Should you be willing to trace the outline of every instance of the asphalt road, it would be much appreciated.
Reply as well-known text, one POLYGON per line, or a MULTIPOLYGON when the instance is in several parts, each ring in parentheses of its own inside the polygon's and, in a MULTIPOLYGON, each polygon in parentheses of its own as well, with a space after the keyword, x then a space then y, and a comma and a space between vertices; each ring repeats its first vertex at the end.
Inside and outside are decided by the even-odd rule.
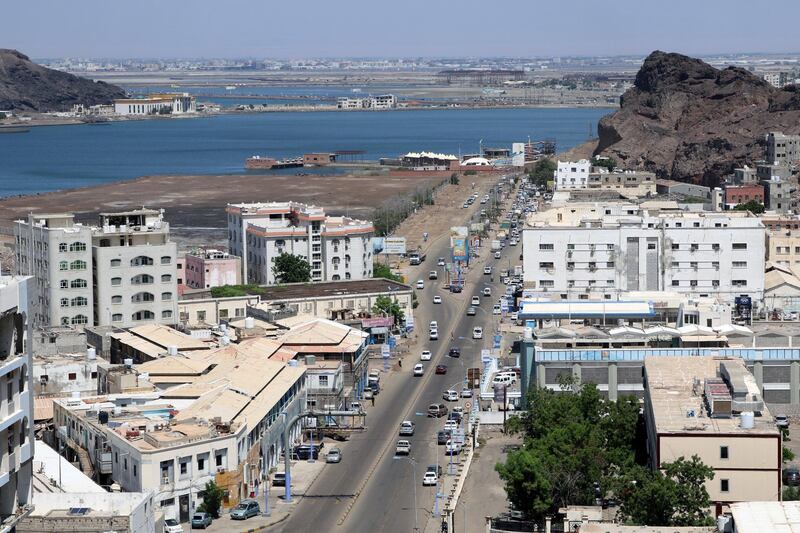
POLYGON ((366 432, 354 435, 343 448, 343 461, 337 465, 327 465, 292 512, 291 517, 280 526, 281 531, 409 532, 417 526, 421 532, 432 515, 435 505, 435 488, 422 486, 422 476, 427 466, 439 462, 446 473, 447 465, 443 446, 437 446, 436 433, 444 426, 444 419, 428 418, 425 413, 430 403, 444 403, 451 407, 465 401, 447 402, 442 399, 442 392, 450 388, 461 391, 467 368, 480 366, 480 350, 491 347, 491 337, 497 326, 499 317, 491 315, 492 306, 505 291, 497 273, 500 268, 519 263, 520 247, 505 248, 502 260, 489 259, 490 253, 485 246, 480 258, 472 263, 464 292, 454 295, 444 288, 442 267, 436 267, 436 258, 448 256, 449 241, 443 237, 429 248, 425 263, 412 272, 411 280, 425 279, 425 289, 417 291, 420 304, 414 315, 420 342, 412 346, 401 371, 382 382, 381 392, 376 398, 376 405, 368 411, 366 432), (410 458, 396 458, 394 454, 400 423, 404 420, 415 421, 416 433, 410 439, 412 446, 410 458), (480 294, 484 286, 492 286, 492 297, 482 297, 476 317, 465 316, 471 297, 480 294), (433 360, 425 362, 425 376, 413 378, 412 371, 422 349, 430 349, 433 360), (427 341, 428 324, 432 320, 438 320, 440 340, 427 341), (483 340, 473 340, 472 335, 473 326, 483 326, 483 340), (446 354, 451 346, 461 347, 461 358, 450 358, 446 354), (486 264, 494 266, 494 284, 482 271, 486 264), (447 375, 435 375, 436 364, 447 364, 447 375), (439 281, 429 281, 427 274, 432 269, 439 270, 439 281), (444 303, 434 305, 431 300, 435 294, 441 295, 444 303))

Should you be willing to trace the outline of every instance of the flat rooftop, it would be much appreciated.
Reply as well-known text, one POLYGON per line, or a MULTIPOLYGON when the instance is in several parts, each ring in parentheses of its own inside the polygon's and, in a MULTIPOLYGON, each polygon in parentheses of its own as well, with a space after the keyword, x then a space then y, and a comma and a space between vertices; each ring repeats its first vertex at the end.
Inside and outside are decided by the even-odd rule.
MULTIPOLYGON (((300 283, 271 286, 242 287, 251 295, 260 297, 262 301, 273 301, 332 297, 339 296, 356 296, 366 294, 411 291, 411 287, 402 283, 381 278, 372 278, 361 280, 351 280, 316 283, 300 283)), ((211 298, 211 291, 198 291, 183 295, 182 300, 191 300, 211 298)))
POLYGON ((722 361, 727 365, 739 366, 749 378, 754 379, 744 366, 742 359, 707 356, 649 356, 645 358, 646 390, 646 401, 651 405, 657 434, 676 433, 684 434, 688 432, 699 434, 703 433, 712 434, 717 433, 749 435, 777 435, 778 431, 773 418, 765 403, 761 415, 754 418, 754 427, 750 429, 740 428, 740 417, 735 415, 730 418, 711 418, 705 405, 703 387, 706 379, 719 377, 719 366, 722 361), (686 416, 688 411, 694 411, 695 417, 686 416), (696 387, 695 380, 699 382, 696 387))

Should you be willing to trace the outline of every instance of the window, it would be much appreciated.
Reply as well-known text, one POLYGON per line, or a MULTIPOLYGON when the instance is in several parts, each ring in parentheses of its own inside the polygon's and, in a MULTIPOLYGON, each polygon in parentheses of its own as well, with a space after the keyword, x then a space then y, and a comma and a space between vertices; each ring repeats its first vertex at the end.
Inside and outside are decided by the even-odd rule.
POLYGON ((74 252, 79 252, 86 251, 86 244, 83 242, 72 242, 69 247, 69 251, 74 252))
POLYGON ((720 459, 728 459, 729 457, 729 450, 728 446, 720 446, 720 459))
POLYGON ((745 280, 732 280, 731 284, 735 287, 746 287, 747 285, 747 281, 745 280))
POLYGON ((172 317, 173 314, 171 310, 163 310, 161 316, 162 314, 162 319, 167 319, 172 318, 172 317))
POLYGON ((59 270, 61 271, 65 271, 69 269, 69 263, 66 261, 60 261, 59 264, 59 270))
POLYGON ((721 479, 720 482, 720 491, 723 492, 729 492, 729 480, 727 479, 721 479))
POLYGON ((607 268, 613 268, 615 267, 615 263, 612 261, 610 261, 606 263, 607 268))
POLYGON ((112 304, 121 304, 122 302, 122 296, 120 295, 115 295, 111 297, 112 304))
POLYGON ((554 244, 540 244, 539 246, 539 250, 542 251, 553 251, 554 249, 554 244))
POLYGON ((61 298, 60 301, 60 307, 64 308, 65 307, 69 307, 69 299, 67 298, 61 298))
POLYGON ((66 252, 68 249, 68 245, 65 243, 60 243, 59 246, 59 252, 66 252))
POLYGON ((552 269, 553 267, 553 263, 551 262, 540 262, 539 264, 539 268, 546 269, 552 269))
POLYGON ((147 256, 137 256, 130 260, 130 265, 134 267, 143 266, 150 266, 154 264, 153 259, 147 256))
POLYGON ((111 267, 120 267, 121 265, 121 259, 111 259, 110 264, 111 267))
POLYGON ((138 476, 138 472, 137 465, 135 462, 133 465, 133 476, 136 477, 138 476))
POLYGON ((111 278, 111 285, 114 286, 120 286, 122 281, 123 280, 119 277, 113 277, 115 278, 111 278))
POLYGON ((171 257, 169 256, 162 256, 161 259, 161 264, 163 265, 167 265, 171 264, 171 257))
POLYGON ((747 244, 745 243, 733 243, 732 245, 732 249, 735 250, 746 250, 747 248, 747 244))
POLYGON ((732 267, 735 268, 746 268, 747 266, 747 262, 745 261, 733 261, 732 263, 732 267))
POLYGON ((326 375, 320 375, 319 377, 318 375, 319 386, 322 387, 327 387, 328 385, 328 376, 326 375))
POLYGON ((171 275, 169 274, 163 274, 161 277, 161 279, 162 283, 166 283, 171 282, 171 275))
POLYGON ((86 270, 87 264, 85 261, 81 260, 75 260, 70 263, 70 270, 86 270))
POLYGON ((573 244, 568 244, 567 246, 567 250, 573 250, 575 249, 575 245, 573 244))
POLYGON ((76 297, 71 300, 71 306, 74 307, 83 307, 88 305, 88 302, 87 298, 83 297, 76 297))
POLYGON ((161 296, 162 301, 170 301, 172 298, 172 293, 170 292, 163 292, 162 291, 161 296))
POLYGON ((671 285, 675 287, 680 286, 680 281, 678 280, 672 280, 671 285))
POLYGON ((671 249, 674 250, 678 250, 680 249, 680 245, 676 243, 674 243, 671 245, 671 249))
POLYGON ((719 280, 712 280, 712 287, 717 288, 721 285, 720 284, 719 280))
POLYGON ((197 321, 200 322, 205 322, 206 318, 206 312, 204 311, 197 311, 197 321))
POLYGON ((656 244, 654 243, 648 243, 647 248, 649 250, 655 250, 656 248, 656 244))
POLYGON ((67 280, 60 280, 60 287, 61 289, 65 289, 69 287, 69 281, 67 280))
POLYGON ((698 283, 697 280, 690 280, 690 286, 693 287, 697 287, 698 283))
POLYGON ((134 321, 149 320, 154 319, 154 313, 148 310, 136 311, 138 312, 133 313, 132 318, 134 321))
POLYGON ((146 274, 139 274, 130 279, 133 285, 152 284, 154 279, 152 275, 146 274))
POLYGON ((75 279, 77 280, 72 280, 70 283, 70 287, 73 288, 86 288, 87 286, 87 281, 83 279, 75 279))
POLYGON ((539 285, 543 288, 550 288, 554 287, 554 281, 552 280, 541 280, 539 285))
POLYGON ((121 322, 123 319, 123 315, 119 313, 112 315, 112 322, 121 322))
POLYGON ((72 318, 71 323, 74 325, 80 325, 87 324, 88 322, 88 317, 84 315, 77 315, 72 318))
POLYGON ((154 294, 147 292, 140 292, 135 294, 131 297, 131 301, 134 303, 151 302, 155 300, 154 294))
POLYGON ((197 467, 199 471, 201 471, 205 470, 205 464, 206 458, 204 457, 198 456, 197 461, 197 467))

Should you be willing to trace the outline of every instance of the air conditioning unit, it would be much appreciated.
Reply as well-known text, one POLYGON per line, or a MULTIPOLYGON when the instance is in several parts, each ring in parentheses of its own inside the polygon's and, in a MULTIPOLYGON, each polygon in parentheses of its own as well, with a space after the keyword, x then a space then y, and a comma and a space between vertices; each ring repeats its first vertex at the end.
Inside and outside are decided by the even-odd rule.
POLYGON ((225 468, 221 466, 218 466, 217 469, 217 473, 223 473, 225 472, 225 468))

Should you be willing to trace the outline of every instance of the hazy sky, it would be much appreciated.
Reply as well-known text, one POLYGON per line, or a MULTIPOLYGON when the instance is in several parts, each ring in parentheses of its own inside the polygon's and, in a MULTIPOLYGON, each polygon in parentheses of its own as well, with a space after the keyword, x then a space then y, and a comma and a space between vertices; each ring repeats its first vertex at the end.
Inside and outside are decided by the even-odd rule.
POLYGON ((800 18, 800 0, 775 0, 763 3, 751 0, 398 0, 191 0, 180 2, 161 0, 137 0, 131 3, 112 0, 4 0, 0 25, 0 47, 16 48, 32 57, 268 57, 283 58, 361 56, 405 57, 530 56, 645 54, 654 49, 700 55, 729 52, 798 52, 797 23, 800 18))

